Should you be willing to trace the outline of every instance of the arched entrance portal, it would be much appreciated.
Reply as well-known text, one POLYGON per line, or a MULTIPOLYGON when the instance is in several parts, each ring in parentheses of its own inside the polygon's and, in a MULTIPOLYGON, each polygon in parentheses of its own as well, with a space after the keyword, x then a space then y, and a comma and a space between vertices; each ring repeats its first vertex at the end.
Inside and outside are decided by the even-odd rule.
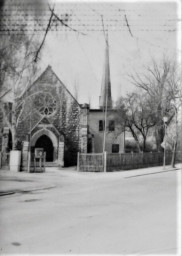
POLYGON ((43 136, 40 136, 37 140, 35 144, 35 148, 43 148, 46 153, 46 162, 52 162, 53 160, 54 149, 53 144, 50 138, 46 135, 41 135, 43 136))
POLYGON ((34 153, 34 149, 37 148, 44 148, 44 149, 46 152, 46 162, 53 162, 58 164, 59 165, 64 166, 64 138, 61 134, 58 139, 53 132, 47 129, 40 129, 36 133, 35 132, 31 138, 31 145, 32 153, 34 153))

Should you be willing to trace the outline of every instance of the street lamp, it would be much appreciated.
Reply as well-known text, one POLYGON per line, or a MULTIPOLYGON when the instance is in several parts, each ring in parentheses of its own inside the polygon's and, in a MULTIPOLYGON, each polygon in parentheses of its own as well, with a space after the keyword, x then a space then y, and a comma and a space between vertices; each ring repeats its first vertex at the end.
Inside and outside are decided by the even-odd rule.
POLYGON ((166 133, 167 127, 168 117, 166 116, 163 117, 164 127, 164 150, 163 163, 163 167, 165 170, 166 160, 166 133))

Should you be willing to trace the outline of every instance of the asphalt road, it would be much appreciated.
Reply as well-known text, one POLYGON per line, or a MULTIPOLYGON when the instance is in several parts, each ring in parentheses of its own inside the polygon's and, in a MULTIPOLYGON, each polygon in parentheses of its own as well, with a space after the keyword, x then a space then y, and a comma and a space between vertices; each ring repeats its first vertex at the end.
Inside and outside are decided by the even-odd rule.
POLYGON ((179 246, 177 234, 179 225, 177 216, 179 211, 179 202, 177 194, 180 184, 178 175, 182 171, 176 171, 172 171, 151 173, 129 172, 125 175, 119 172, 113 173, 89 173, 61 172, 55 171, 46 175, 47 179, 55 185, 55 188, 23 193, 16 193, 12 195, 4 196, 0 198, 0 246, 1 254, 56 254, 54 253, 65 254, 141 254, 145 255, 150 254, 175 254, 179 253, 179 246))

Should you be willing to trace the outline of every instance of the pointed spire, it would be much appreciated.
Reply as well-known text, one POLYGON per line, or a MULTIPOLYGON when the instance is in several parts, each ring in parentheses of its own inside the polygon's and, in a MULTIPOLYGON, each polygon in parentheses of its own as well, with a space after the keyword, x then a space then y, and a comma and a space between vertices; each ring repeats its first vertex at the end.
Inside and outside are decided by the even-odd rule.
POLYGON ((101 89, 100 102, 100 109, 105 109, 107 106, 107 109, 111 109, 112 107, 111 87, 110 77, 110 73, 109 56, 109 49, 108 38, 108 34, 106 34, 105 39, 106 43, 105 50, 105 58, 103 74, 102 81, 101 89))

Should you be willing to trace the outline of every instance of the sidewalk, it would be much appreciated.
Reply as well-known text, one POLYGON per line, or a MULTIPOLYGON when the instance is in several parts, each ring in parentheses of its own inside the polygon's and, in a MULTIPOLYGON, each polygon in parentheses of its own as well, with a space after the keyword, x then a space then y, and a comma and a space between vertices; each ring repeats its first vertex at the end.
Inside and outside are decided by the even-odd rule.
POLYGON ((172 168, 171 166, 166 166, 165 169, 161 166, 157 167, 152 167, 132 170, 120 171, 103 173, 85 172, 77 172, 75 167, 65 168, 60 169, 53 167, 46 168, 46 173, 38 173, 16 172, 11 172, 8 170, 4 170, 0 169, 0 196, 13 194, 16 193, 24 193, 38 190, 42 190, 46 189, 55 188, 57 183, 62 179, 68 178, 85 179, 92 179, 94 183, 94 179, 112 179, 112 178, 116 179, 125 178, 123 179, 129 178, 155 174, 177 170, 182 169, 182 164, 176 164, 176 168, 172 168))
POLYGON ((0 196, 12 194, 17 193, 22 193, 46 189, 53 188, 56 186, 52 182, 48 177, 49 177, 48 173, 38 173, 17 172, 12 172, 8 170, 4 170, 0 169, 0 196))

